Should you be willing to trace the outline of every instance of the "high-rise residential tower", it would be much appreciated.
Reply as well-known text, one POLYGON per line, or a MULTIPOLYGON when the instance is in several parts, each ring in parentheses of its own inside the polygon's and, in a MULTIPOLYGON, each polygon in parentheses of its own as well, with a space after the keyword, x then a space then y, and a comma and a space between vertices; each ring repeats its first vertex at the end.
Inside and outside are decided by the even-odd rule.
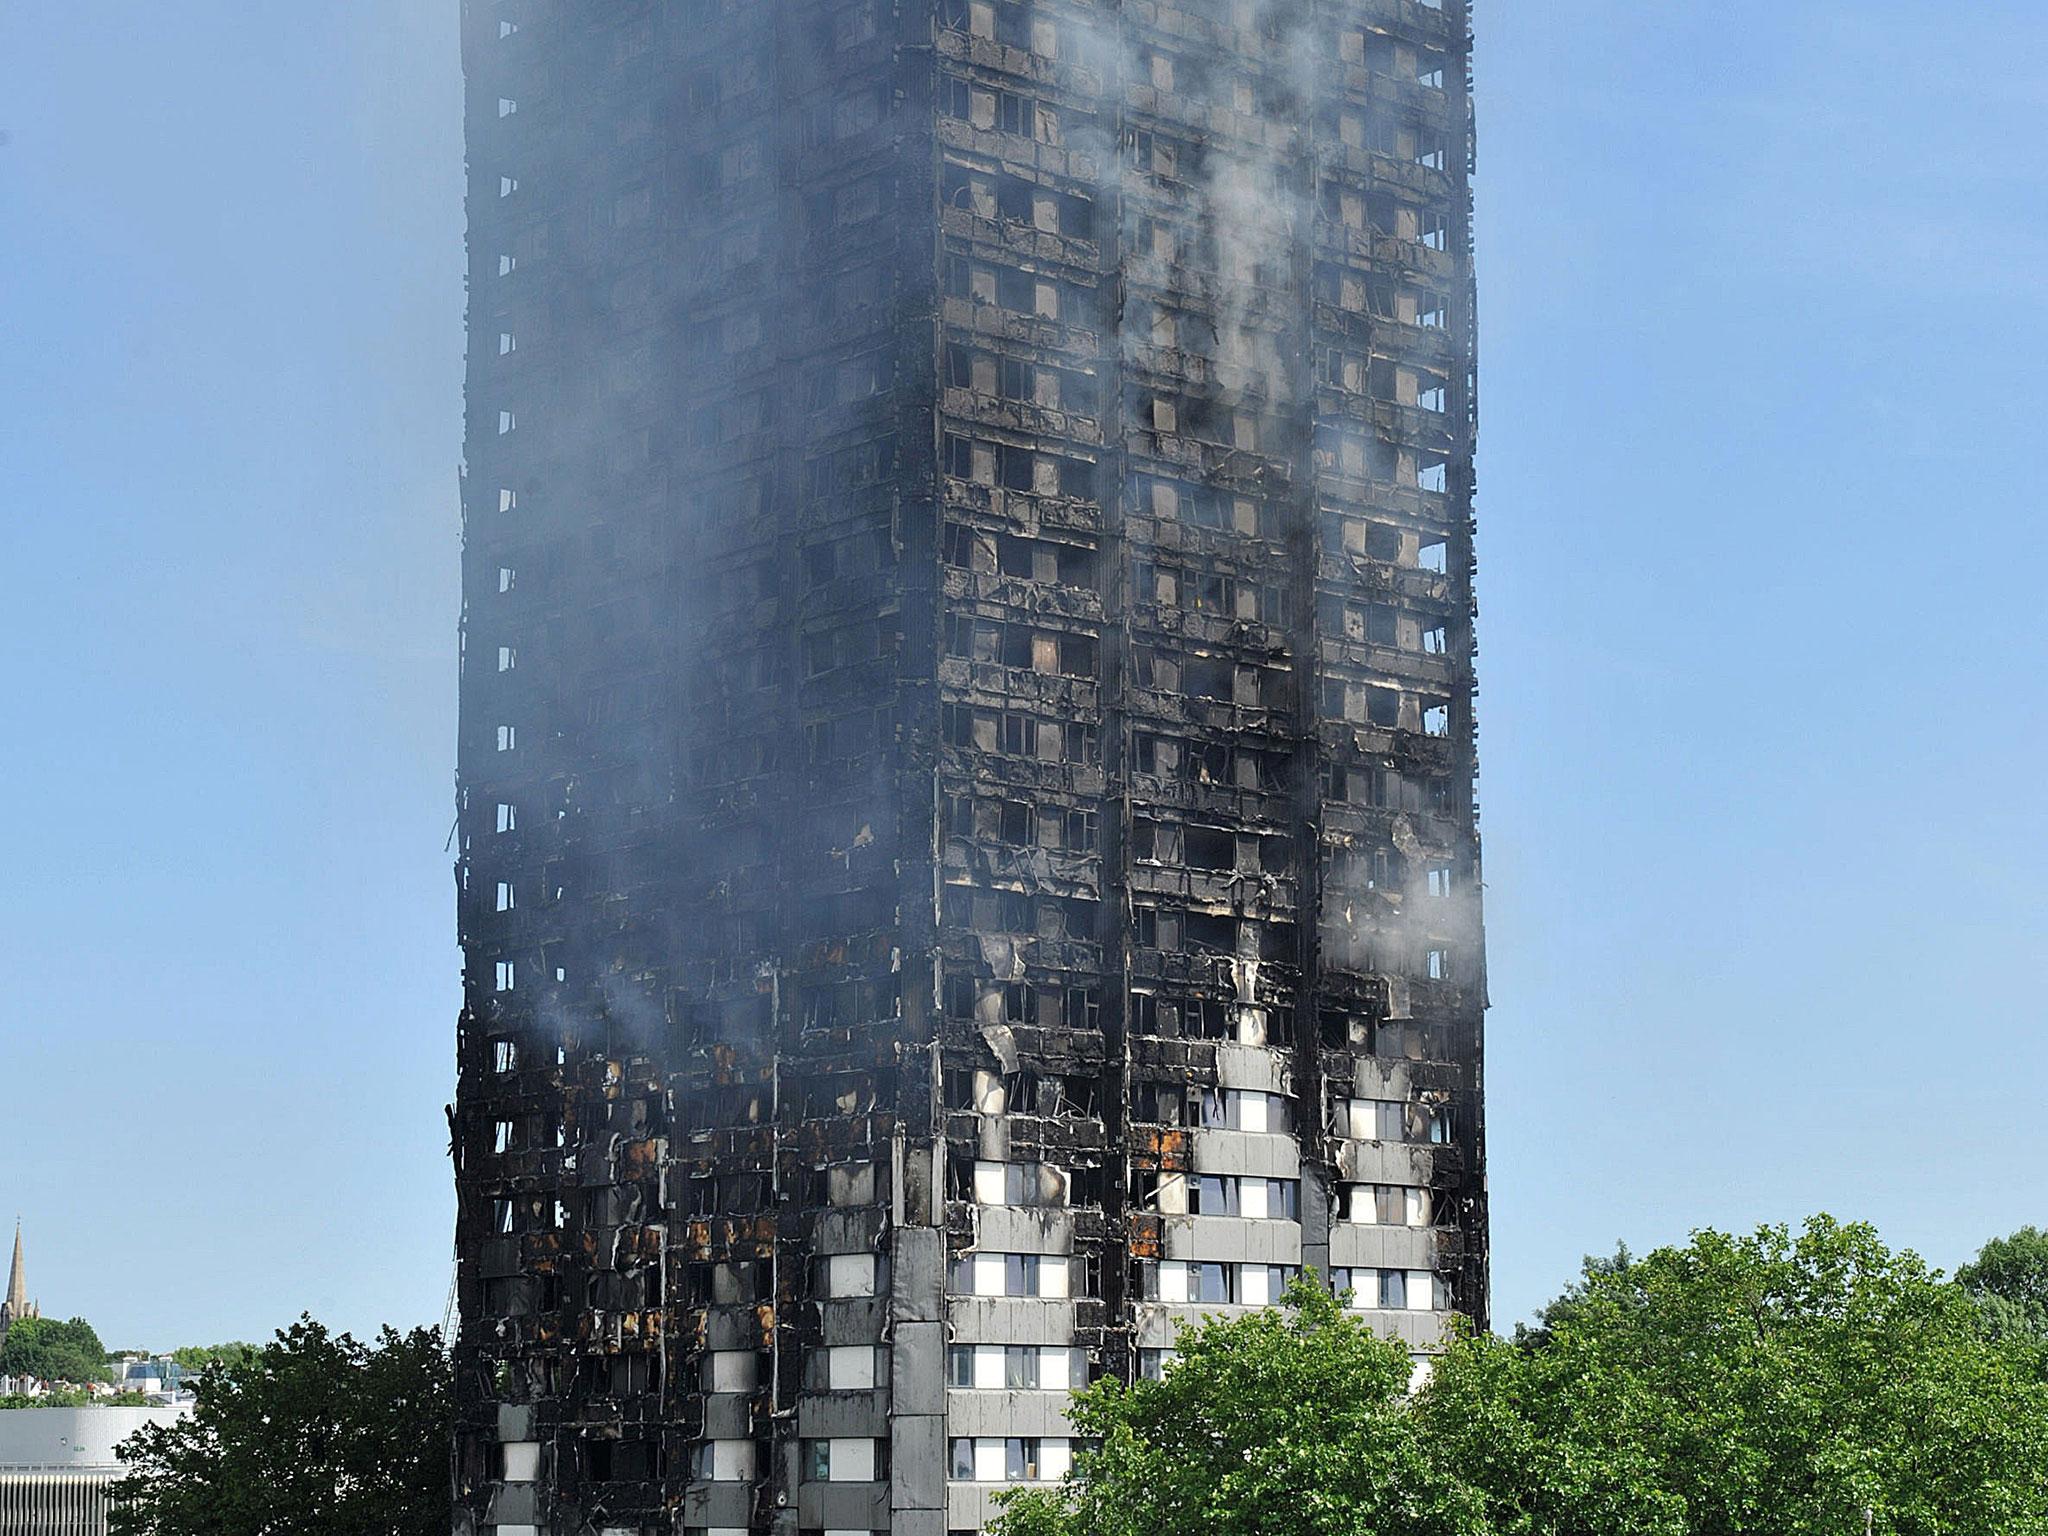
POLYGON ((1452 1311, 1486 1317, 1481 928, 1474 780, 1469 40, 1459 0, 464 0, 470 227, 459 892, 466 989, 454 1138, 460 1201, 458 1529, 466 1533, 949 1532, 983 1528, 1003 1486, 1058 1477, 1076 1452, 1063 1411, 1072 1385, 1163 1369, 1183 1319, 1267 1302, 1308 1266, 1422 1358, 1452 1311))

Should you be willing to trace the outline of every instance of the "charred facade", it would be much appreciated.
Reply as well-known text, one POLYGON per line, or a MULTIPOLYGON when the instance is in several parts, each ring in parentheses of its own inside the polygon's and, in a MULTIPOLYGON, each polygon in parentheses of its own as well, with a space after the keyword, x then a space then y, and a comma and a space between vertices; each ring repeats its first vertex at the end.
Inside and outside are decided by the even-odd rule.
POLYGON ((1000 1488, 1065 1470, 1070 1386, 1161 1369, 1180 1319, 1274 1300, 1290 1272, 1310 1265, 1423 1358, 1452 1310, 1486 1319, 1481 926, 1474 776, 1469 42, 1463 0, 466 0, 470 322, 458 889, 466 984, 453 1129, 459 1199, 459 1532, 944 1532, 980 1529, 1000 1488))

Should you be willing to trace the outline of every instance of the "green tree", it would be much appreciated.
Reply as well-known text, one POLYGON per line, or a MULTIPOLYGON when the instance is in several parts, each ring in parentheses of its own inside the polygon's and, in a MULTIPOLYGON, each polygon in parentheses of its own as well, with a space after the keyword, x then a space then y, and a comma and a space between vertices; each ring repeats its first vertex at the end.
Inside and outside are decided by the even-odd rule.
POLYGON ((1542 1328, 1514 1340, 1467 1337, 1448 1350, 1416 1408, 1427 1441, 1464 1480, 1484 1491, 1490 1527, 1506 1536, 1736 1536, 1839 1536, 1864 1530, 1865 1509, 1885 1536, 2035 1536, 2048 1530, 2048 1391, 2024 1362, 1986 1337, 1968 1293, 1933 1276, 1914 1254, 1889 1252, 1871 1229, 1815 1217, 1797 1238, 1780 1226, 1743 1238, 1702 1231, 1685 1247, 1594 1265, 1542 1328))
POLYGON ((1994 1338, 2048 1344, 2048 1235, 2030 1224, 2007 1237, 1986 1242, 1975 1262, 1958 1269, 1956 1280, 1977 1304, 1994 1338))
POLYGON ((0 1374, 33 1377, 42 1381, 81 1385, 107 1382, 106 1352, 94 1328, 80 1317, 64 1321, 28 1317, 11 1325, 0 1345, 0 1374))
POLYGON ((1079 1457, 1075 1474, 1058 1489, 1010 1495, 996 1527, 1003 1536, 1158 1536, 1197 1531, 1216 1536, 1482 1536, 1481 1501, 1444 1471, 1421 1440, 1405 1394, 1412 1369, 1406 1351, 1379 1338, 1311 1279, 1290 1286, 1282 1309, 1206 1321, 1180 1333, 1177 1360, 1160 1381, 1103 1381, 1077 1396, 1072 1411, 1075 1432, 1100 1444, 1079 1457))
POLYGON ((258 1353, 256 1345, 235 1341, 211 1346, 186 1346, 171 1351, 170 1359, 188 1372, 197 1374, 214 1365, 240 1366, 247 1363, 258 1353))
POLYGON ((1619 1244, 1611 1257, 1586 1256, 1583 1260, 1580 1279, 1567 1286, 1564 1292, 1540 1309, 1534 1327, 1517 1324, 1516 1338, 1522 1343, 1539 1344, 1546 1340, 1551 1330, 1577 1316, 1588 1303, 1594 1284, 1602 1278, 1626 1272, 1634 1260, 1625 1244, 1619 1244))
POLYGON ((56 1387, 39 1396, 13 1395, 0 1397, 0 1411, 9 1410, 66 1407, 127 1407, 148 1405, 149 1400, 143 1393, 126 1391, 96 1394, 81 1388, 56 1387))
POLYGON ((387 1327, 367 1346, 305 1317, 247 1358, 216 1363, 201 1379, 195 1412, 174 1424, 146 1427, 121 1447, 127 1471, 117 1487, 110 1529, 119 1536, 332 1536, 446 1536, 451 1518, 449 1447, 452 1428, 452 1379, 436 1329, 401 1334, 387 1327))

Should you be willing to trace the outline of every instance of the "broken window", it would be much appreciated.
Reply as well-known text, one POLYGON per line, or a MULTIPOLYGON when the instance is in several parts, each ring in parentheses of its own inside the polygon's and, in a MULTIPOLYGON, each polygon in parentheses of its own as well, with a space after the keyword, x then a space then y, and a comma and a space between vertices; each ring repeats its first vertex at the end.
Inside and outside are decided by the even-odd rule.
POLYGON ((1154 906, 1140 904, 1133 907, 1133 942, 1139 947, 1151 948, 1159 946, 1160 910, 1154 906))
POLYGON ((1189 655, 1182 661, 1181 689, 1192 696, 1226 702, 1233 698, 1235 690, 1235 666, 1229 659, 1196 655, 1189 655))
POLYGON ((1230 870, 1235 868, 1237 839, 1235 833, 1223 829, 1190 824, 1185 830, 1186 863, 1193 868, 1213 870, 1230 870))
POLYGON ((1238 945, 1238 926, 1235 918, 1227 914, 1183 913, 1184 932, 1189 947, 1198 952, 1225 955, 1236 954, 1238 945))

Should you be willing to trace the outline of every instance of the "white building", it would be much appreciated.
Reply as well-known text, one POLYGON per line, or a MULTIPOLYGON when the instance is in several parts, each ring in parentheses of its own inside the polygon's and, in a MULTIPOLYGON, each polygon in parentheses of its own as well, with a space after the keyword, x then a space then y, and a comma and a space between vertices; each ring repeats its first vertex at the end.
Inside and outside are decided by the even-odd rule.
POLYGON ((103 1536, 107 1529, 107 1490, 122 1472, 115 1448, 146 1425, 173 1423, 190 1409, 162 1407, 87 1407, 83 1408, 35 1408, 0 1412, 0 1531, 10 1536, 103 1536))

